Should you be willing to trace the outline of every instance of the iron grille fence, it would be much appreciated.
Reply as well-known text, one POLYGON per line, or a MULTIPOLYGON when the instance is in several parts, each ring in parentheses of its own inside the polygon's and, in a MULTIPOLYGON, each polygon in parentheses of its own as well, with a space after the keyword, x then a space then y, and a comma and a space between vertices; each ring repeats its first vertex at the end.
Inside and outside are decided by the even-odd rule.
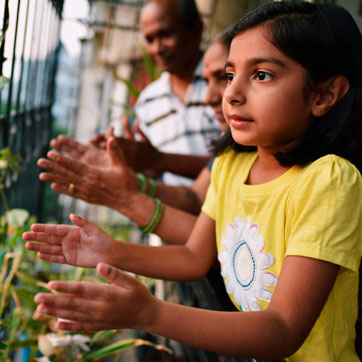
POLYGON ((0 127, 1 131, 0 148, 9 147, 13 153, 20 156, 23 160, 23 170, 18 174, 9 175, 4 183, 10 207, 14 208, 19 207, 26 209, 32 214, 41 216, 42 192, 42 186, 38 179, 38 168, 35 161, 47 150, 50 137, 51 125, 51 106, 53 102, 54 90, 54 81, 57 62, 57 54, 59 42, 59 31, 63 4, 63 0, 6 0, 1 2, 0 9, 0 28, 2 32, 0 47, 0 76, 8 77, 8 83, 0 92, 0 127))

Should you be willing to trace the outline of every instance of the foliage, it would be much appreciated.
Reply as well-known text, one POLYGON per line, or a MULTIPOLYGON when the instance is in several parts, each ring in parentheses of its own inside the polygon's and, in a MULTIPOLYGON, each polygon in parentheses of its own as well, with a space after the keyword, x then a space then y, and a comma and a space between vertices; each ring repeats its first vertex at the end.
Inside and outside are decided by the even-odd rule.
POLYGON ((10 79, 2 75, 0 77, 0 92, 10 81, 10 79))

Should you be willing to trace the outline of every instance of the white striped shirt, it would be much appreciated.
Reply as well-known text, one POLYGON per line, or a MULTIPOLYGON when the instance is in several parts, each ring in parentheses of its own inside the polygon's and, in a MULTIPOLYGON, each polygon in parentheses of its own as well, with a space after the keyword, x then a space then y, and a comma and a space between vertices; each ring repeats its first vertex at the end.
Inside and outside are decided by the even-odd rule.
MULTIPOLYGON (((200 62, 194 73, 192 84, 189 86, 185 102, 172 93, 169 73, 163 72, 159 78, 144 89, 140 95, 136 107, 136 111, 142 131, 153 145, 162 152, 183 154, 202 155, 208 155, 209 151, 210 141, 220 135, 220 126, 211 107, 207 106, 203 103, 207 87, 206 83, 202 77, 202 62, 200 62)), ((189 186, 192 182, 192 180, 166 172, 163 177, 163 181, 168 184, 189 186)))

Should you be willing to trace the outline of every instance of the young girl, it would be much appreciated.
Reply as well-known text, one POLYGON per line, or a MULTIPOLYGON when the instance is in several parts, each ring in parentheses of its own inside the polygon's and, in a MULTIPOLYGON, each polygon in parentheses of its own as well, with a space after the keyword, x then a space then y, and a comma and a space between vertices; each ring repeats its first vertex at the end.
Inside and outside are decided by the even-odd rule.
POLYGON ((100 275, 111 281, 111 285, 81 282, 50 282, 48 287, 63 294, 40 293, 35 297, 39 312, 70 320, 57 322, 58 328, 72 331, 123 328, 141 329, 218 353, 266 359, 285 358, 289 361, 358 361, 353 344, 355 336, 354 329, 357 313, 358 270, 361 258, 362 216, 362 182, 360 172, 348 160, 358 163, 361 142, 362 46, 361 35, 351 16, 340 7, 306 2, 289 1, 270 3, 246 15, 234 26, 226 70, 229 78, 223 101, 223 111, 231 130, 218 146, 219 153, 212 170, 212 180, 202 212, 186 245, 178 246, 151 247, 115 241, 96 226, 76 216, 71 217, 75 226, 36 225, 25 238, 42 242, 38 248, 44 260, 82 266, 96 266, 100 275), (137 280, 114 267, 144 275, 171 280, 194 280, 204 276, 217 254, 220 261, 227 291, 236 306, 244 312, 218 312, 185 307, 156 299, 137 280))

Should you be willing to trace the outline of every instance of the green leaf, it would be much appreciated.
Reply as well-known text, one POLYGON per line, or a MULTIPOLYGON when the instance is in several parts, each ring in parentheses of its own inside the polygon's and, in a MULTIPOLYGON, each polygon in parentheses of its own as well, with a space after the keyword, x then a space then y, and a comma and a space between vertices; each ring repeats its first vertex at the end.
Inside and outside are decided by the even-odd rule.
POLYGON ((105 330, 107 331, 99 331, 95 333, 90 342, 90 346, 91 345, 102 342, 103 340, 112 338, 117 332, 109 331, 105 330))
POLYGON ((8 243, 8 244, 10 248, 14 247, 19 239, 21 239, 23 231, 24 230, 20 227, 18 227, 13 237, 12 237, 8 243))
POLYGON ((94 358, 107 356, 118 352, 124 350, 126 350, 135 346, 137 340, 135 339, 128 339, 126 340, 122 340, 105 347, 101 348, 98 350, 93 352, 86 356, 86 360, 89 360, 94 358))
POLYGON ((120 81, 125 84, 130 94, 136 98, 138 98, 140 93, 140 91, 136 90, 133 84, 128 80, 120 76, 118 73, 114 72, 114 76, 116 80, 120 81))
MULTIPOLYGON (((112 100, 111 99, 109 103, 118 107, 123 108, 123 112, 122 117, 125 116, 136 116, 135 110, 134 107, 130 106, 130 105, 118 102, 116 102, 112 100)), ((114 120, 118 119, 116 118, 112 119, 114 120)), ((120 117, 119 119, 121 119, 120 117)))
POLYGON ((133 348, 144 345, 150 346, 156 348, 154 349, 163 350, 171 354, 171 350, 166 347, 162 345, 157 345, 150 342, 146 340, 140 339, 125 339, 102 348, 89 354, 85 357, 85 361, 88 361, 94 358, 98 358, 108 356, 128 349, 133 348))
POLYGON ((10 84, 10 79, 4 76, 0 76, 0 92, 9 82, 10 84))
POLYGON ((0 270, 1 270, 3 263, 4 258, 7 252, 8 251, 4 248, 0 248, 0 270))
POLYGON ((16 292, 20 299, 22 303, 26 304, 26 307, 34 307, 39 303, 34 302, 34 300, 33 300, 36 293, 36 291, 32 291, 28 289, 28 287, 13 286, 12 288, 11 286, 11 291, 12 289, 16 292))
POLYGON ((25 340, 19 340, 7 342, 7 345, 10 350, 14 350, 27 347, 31 347, 35 345, 37 345, 38 342, 37 339, 29 339, 25 340))
POLYGON ((17 309, 13 309, 11 315, 12 315, 11 319, 9 335, 9 339, 12 340, 16 339, 17 334, 21 320, 21 315, 20 310, 16 308, 17 309))
POLYGON ((143 63, 147 74, 152 82, 158 77, 160 72, 159 71, 157 67, 154 64, 151 57, 144 47, 141 49, 142 55, 143 63))
POLYGON ((0 350, 3 350, 7 348, 7 345, 1 342, 0 343, 0 350))

